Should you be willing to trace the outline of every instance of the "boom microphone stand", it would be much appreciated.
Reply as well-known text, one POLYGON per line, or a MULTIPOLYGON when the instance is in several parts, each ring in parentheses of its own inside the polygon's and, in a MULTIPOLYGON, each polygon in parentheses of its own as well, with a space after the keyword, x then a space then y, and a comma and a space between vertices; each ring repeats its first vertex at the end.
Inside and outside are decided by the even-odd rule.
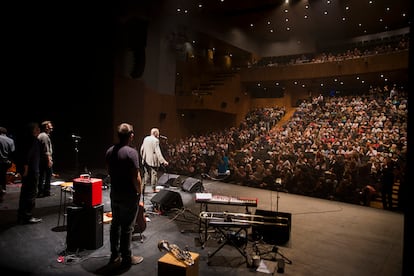
MULTIPOLYGON (((292 264, 292 261, 285 256, 280 252, 278 247, 277 245, 273 245, 271 249, 265 252, 260 252, 258 245, 259 241, 255 241, 253 245, 253 251, 255 252, 256 256, 261 256, 266 255, 271 253, 275 253, 274 254, 271 259, 277 261, 277 272, 280 273, 284 273, 284 268, 285 264, 292 264), (278 254, 282 258, 276 258, 278 254)), ((277 192, 276 201, 276 209, 275 216, 277 222, 279 211, 278 213, 279 197, 280 199, 279 192, 282 187, 282 183, 281 178, 277 178, 275 181, 276 187, 276 194, 277 192)), ((263 241, 263 235, 260 240, 261 241, 263 241)))

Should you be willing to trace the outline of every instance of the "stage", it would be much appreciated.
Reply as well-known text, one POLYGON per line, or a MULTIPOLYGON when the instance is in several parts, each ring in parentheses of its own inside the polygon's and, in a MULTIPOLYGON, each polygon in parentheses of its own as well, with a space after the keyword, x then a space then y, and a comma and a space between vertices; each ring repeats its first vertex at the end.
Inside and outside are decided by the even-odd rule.
MULTIPOLYGON (((235 185, 217 181, 201 179, 204 193, 242 199, 257 199, 257 207, 226 204, 208 204, 208 212, 246 213, 255 214, 257 210, 267 213, 280 212, 289 215, 290 229, 282 233, 288 241, 284 245, 268 243, 262 240, 252 239, 252 227, 246 227, 247 235, 246 244, 240 245, 241 250, 247 253, 247 259, 232 244, 225 244, 219 251, 215 252, 223 240, 216 229, 210 229, 205 235, 200 233, 200 219, 201 203, 196 202, 197 193, 184 190, 180 187, 163 188, 182 200, 182 206, 173 204, 161 213, 154 208, 154 195, 147 186, 144 199, 147 218, 146 227, 141 240, 138 234, 134 234, 133 253, 144 257, 144 261, 140 264, 123 271, 116 271, 107 266, 110 254, 109 239, 109 231, 110 221, 103 221, 103 244, 99 248, 72 252, 66 251, 67 231, 59 218, 60 196, 60 185, 52 186, 52 197, 37 199, 36 204, 35 216, 43 219, 42 223, 30 225, 20 225, 16 223, 19 189, 18 185, 8 187, 4 202, 0 204, 1 230, 0 264, 2 273, 18 275, 158 275, 158 262, 167 252, 158 248, 159 241, 165 240, 191 252, 199 254, 198 265, 198 275, 258 275, 277 274, 278 260, 283 259, 285 275, 387 275, 401 275, 402 269, 404 216, 400 213, 381 209, 301 196, 280 192, 235 185), (249 265, 249 257, 253 251, 260 254, 261 260, 260 271, 249 265), (215 251, 213 257, 208 255, 215 251)), ((103 213, 110 213, 109 190, 105 188, 102 192, 103 213)))

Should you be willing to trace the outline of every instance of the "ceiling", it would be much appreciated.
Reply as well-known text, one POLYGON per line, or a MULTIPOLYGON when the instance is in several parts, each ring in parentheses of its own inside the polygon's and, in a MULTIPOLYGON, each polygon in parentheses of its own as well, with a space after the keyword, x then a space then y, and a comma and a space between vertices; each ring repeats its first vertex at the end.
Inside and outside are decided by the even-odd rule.
MULTIPOLYGON (((140 7, 145 2, 145 9, 150 20, 155 16, 163 16, 179 24, 184 25, 186 29, 197 29, 198 37, 189 35, 185 39, 197 41, 200 47, 209 48, 214 47, 217 51, 232 52, 240 55, 247 54, 239 45, 226 43, 210 33, 220 34, 228 30, 237 30, 244 33, 256 43, 284 43, 290 41, 297 43, 309 40, 314 41, 317 50, 322 51, 330 45, 340 44, 358 39, 364 41, 408 31, 411 23, 410 0, 268 0, 153 0, 140 2, 140 7)), ((356 85, 367 84, 376 81, 377 83, 387 81, 400 82, 408 79, 407 72, 389 72, 385 77, 378 74, 371 74, 363 76, 349 76, 337 81, 333 79, 299 81, 298 85, 305 87, 320 87, 321 83, 336 85, 337 89, 346 85, 356 85)))
POLYGON ((287 4, 285 0, 169 0, 164 12, 181 17, 194 18, 219 22, 218 26, 229 28, 239 29, 247 32, 258 40, 266 42, 283 41, 295 39, 300 40, 309 36, 321 40, 341 40, 361 36, 374 34, 408 27, 410 22, 410 0, 289 0, 287 4))

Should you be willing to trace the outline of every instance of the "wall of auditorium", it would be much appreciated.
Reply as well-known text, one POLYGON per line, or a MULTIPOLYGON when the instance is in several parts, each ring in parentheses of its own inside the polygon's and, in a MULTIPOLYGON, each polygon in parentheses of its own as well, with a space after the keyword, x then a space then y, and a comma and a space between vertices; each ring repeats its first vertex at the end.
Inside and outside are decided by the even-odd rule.
POLYGON ((321 63, 312 63, 292 65, 268 67, 249 68, 245 68, 240 71, 241 80, 246 82, 269 81, 293 80, 318 78, 369 73, 391 71, 393 70, 408 69, 408 50, 398 52, 380 55, 375 55, 340 61, 336 61, 321 63))
MULTIPOLYGON (((277 106, 284 107, 288 109, 292 107, 293 105, 292 99, 292 95, 289 93, 285 93, 284 97, 280 98, 259 98, 251 99, 251 102, 250 107, 253 109, 260 108, 273 107, 277 106)), ((299 94, 298 97, 300 97, 299 94)))

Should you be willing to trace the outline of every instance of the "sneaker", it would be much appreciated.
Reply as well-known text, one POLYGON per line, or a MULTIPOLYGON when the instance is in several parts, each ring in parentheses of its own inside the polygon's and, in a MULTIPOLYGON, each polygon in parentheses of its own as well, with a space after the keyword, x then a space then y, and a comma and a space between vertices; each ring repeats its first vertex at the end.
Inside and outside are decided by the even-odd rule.
POLYGON ((18 218, 18 224, 34 224, 42 222, 42 219, 38 218, 35 218, 33 217, 29 219, 18 218))
POLYGON ((131 263, 132 265, 136 265, 142 262, 143 261, 143 257, 141 256, 131 256, 131 263))
POLYGON ((124 266, 128 266, 140 264, 143 260, 143 257, 141 256, 131 256, 130 259, 128 258, 122 260, 122 265, 124 266))
POLYGON ((43 222, 42 221, 42 219, 41 218, 37 218, 33 217, 31 218, 26 222, 32 224, 43 222))

